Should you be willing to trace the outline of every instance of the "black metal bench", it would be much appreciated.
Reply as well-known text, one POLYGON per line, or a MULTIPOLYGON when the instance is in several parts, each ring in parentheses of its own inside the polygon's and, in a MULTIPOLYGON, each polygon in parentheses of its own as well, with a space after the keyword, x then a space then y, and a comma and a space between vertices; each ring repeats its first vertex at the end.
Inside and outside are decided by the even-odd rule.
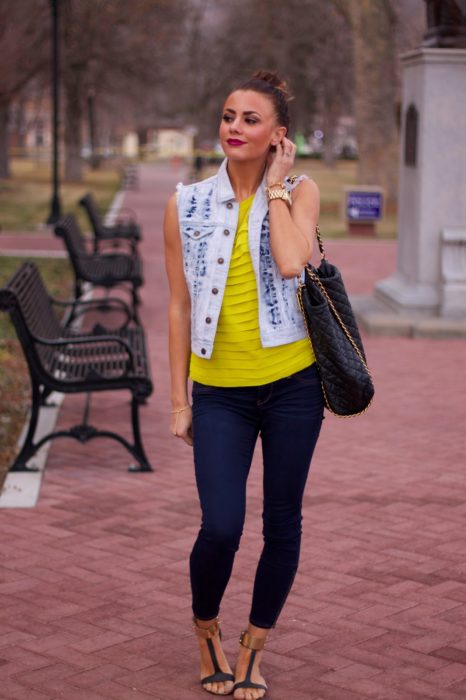
POLYGON ((124 189, 139 189, 139 170, 137 164, 133 163, 129 163, 123 168, 122 179, 122 184, 124 189))
POLYGON ((114 225, 108 226, 104 224, 100 213, 94 198, 91 193, 88 193, 79 200, 79 204, 85 209, 90 220, 94 235, 94 250, 97 251, 100 242, 113 242, 124 239, 133 245, 142 239, 140 226, 136 223, 134 213, 129 208, 121 208, 118 214, 119 218, 114 225))
POLYGON ((87 252, 85 239, 74 216, 70 214, 61 219, 55 226, 55 234, 62 238, 67 249, 75 277, 75 298, 80 298, 83 293, 83 283, 88 282, 95 286, 102 287, 108 289, 127 284, 129 288, 132 300, 132 312, 134 319, 138 322, 137 307, 140 301, 137 291, 143 283, 142 262, 136 251, 130 254, 122 253, 112 253, 104 254, 87 252))
POLYGON ((16 272, 5 287, 0 290, 0 310, 8 312, 14 325, 28 365, 32 386, 32 406, 28 431, 18 456, 10 471, 29 471, 27 463, 44 443, 56 437, 72 437, 83 443, 95 437, 110 437, 120 442, 138 462, 138 467, 131 467, 130 471, 153 471, 143 448, 139 423, 139 407, 153 391, 144 333, 141 327, 126 327, 101 335, 90 332, 78 332, 63 327, 54 309, 36 266, 30 262, 26 262, 16 272), (132 394, 131 409, 133 439, 132 443, 116 433, 108 430, 99 430, 88 424, 90 394, 95 392, 128 389, 132 394), (46 404, 45 399, 52 391, 87 394, 83 419, 82 423, 65 430, 49 433, 34 443, 34 439, 40 410, 46 404))

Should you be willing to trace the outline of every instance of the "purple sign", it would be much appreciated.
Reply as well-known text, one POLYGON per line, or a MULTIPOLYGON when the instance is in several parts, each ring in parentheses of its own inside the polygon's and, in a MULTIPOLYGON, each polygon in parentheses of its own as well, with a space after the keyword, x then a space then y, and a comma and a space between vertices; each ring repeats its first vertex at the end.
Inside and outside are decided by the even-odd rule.
POLYGON ((368 222, 380 220, 382 216, 383 194, 380 192, 351 191, 347 193, 346 208, 347 218, 351 221, 364 221, 368 222))

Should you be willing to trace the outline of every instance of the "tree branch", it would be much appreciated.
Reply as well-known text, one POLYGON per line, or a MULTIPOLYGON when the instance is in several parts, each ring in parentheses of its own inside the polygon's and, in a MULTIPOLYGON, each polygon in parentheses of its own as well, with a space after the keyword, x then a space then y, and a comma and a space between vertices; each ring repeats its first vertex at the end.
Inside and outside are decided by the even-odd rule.
POLYGON ((331 0, 331 1, 338 13, 342 16, 349 26, 352 26, 351 4, 351 0, 331 0))

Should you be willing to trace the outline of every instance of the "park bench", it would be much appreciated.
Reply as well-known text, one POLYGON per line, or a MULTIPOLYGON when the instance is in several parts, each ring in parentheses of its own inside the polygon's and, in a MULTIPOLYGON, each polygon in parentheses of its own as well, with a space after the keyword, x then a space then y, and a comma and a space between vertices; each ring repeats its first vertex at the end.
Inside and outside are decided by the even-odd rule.
POLYGON ((28 366, 32 387, 32 405, 28 430, 19 454, 9 471, 31 471, 26 464, 46 441, 58 437, 71 437, 83 443, 95 437, 110 437, 121 443, 137 461, 138 466, 131 467, 130 471, 152 471, 142 444, 139 421, 139 407, 153 391, 144 333, 140 326, 125 327, 103 334, 76 331, 62 326, 36 266, 31 262, 25 262, 15 273, 5 287, 0 289, 0 310, 8 312, 17 334, 28 366), (110 390, 129 390, 131 394, 131 415, 133 443, 113 431, 99 430, 88 423, 91 393, 110 390), (40 410, 46 405, 46 399, 52 391, 67 393, 86 393, 86 400, 82 422, 68 429, 49 433, 34 443, 34 439, 40 410))
POLYGON ((138 189, 139 185, 139 170, 137 164, 134 163, 130 163, 124 167, 122 177, 122 184, 124 189, 138 189))
POLYGON ((123 240, 127 240, 134 249, 136 243, 141 240, 141 233, 139 225, 135 221, 134 213, 130 209, 122 208, 119 211, 119 218, 113 226, 105 225, 94 198, 91 193, 88 193, 79 200, 79 204, 84 208, 90 220, 94 235, 94 251, 98 252, 100 243, 108 242, 117 243, 123 240))
POLYGON ((75 296, 77 300, 82 296, 84 289, 84 283, 88 282, 97 287, 108 289, 120 286, 129 286, 132 302, 132 316, 138 323, 137 307, 140 302, 137 290, 143 284, 142 267, 142 262, 137 252, 127 253, 91 253, 87 251, 85 239, 74 216, 70 214, 60 220, 55 227, 55 234, 63 239, 75 276, 75 296))

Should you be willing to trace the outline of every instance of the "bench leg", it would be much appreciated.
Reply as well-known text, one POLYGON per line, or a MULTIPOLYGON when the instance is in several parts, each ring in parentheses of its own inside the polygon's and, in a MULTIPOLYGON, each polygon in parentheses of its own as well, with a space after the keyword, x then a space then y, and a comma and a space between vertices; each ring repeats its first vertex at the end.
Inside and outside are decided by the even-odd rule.
MULTIPOLYGON (((66 313, 63 320, 63 324, 65 328, 70 328, 75 320, 77 316, 77 306, 72 306, 69 312, 66 313)), ((74 296, 75 300, 79 300, 83 293, 82 285, 80 281, 75 277, 74 296)))
POLYGON ((135 459, 139 463, 128 468, 130 472, 152 472, 153 470, 145 452, 142 442, 139 419, 139 406, 142 402, 133 396, 131 404, 131 412, 133 436, 133 443, 128 442, 125 438, 111 431, 99 430, 88 424, 90 394, 87 395, 83 419, 82 423, 74 426, 67 430, 61 430, 45 435, 35 444, 33 440, 37 425, 42 398, 42 393, 39 386, 33 383, 32 390, 32 404, 30 420, 27 433, 19 454, 10 468, 11 472, 35 472, 40 471, 35 467, 28 468, 26 465, 29 459, 48 441, 60 437, 71 437, 82 443, 97 437, 106 437, 114 439, 121 443, 135 459))
POLYGON ((139 407, 140 403, 133 395, 131 403, 131 411, 134 446, 134 450, 133 454, 139 463, 139 467, 135 465, 129 468, 129 471, 134 472, 144 472, 153 471, 145 452, 142 442, 140 430, 139 415, 139 407))
POLYGON ((38 384, 32 382, 32 403, 31 412, 28 429, 23 444, 19 453, 9 470, 12 472, 35 472, 40 471, 35 467, 28 468, 26 465, 29 459, 34 455, 38 448, 33 441, 34 436, 37 425, 39 412, 41 403, 41 392, 38 384))
POLYGON ((141 304, 141 299, 139 295, 137 287, 136 288, 133 284, 131 288, 132 305, 133 315, 134 319, 138 325, 141 325, 138 312, 138 308, 141 304))

